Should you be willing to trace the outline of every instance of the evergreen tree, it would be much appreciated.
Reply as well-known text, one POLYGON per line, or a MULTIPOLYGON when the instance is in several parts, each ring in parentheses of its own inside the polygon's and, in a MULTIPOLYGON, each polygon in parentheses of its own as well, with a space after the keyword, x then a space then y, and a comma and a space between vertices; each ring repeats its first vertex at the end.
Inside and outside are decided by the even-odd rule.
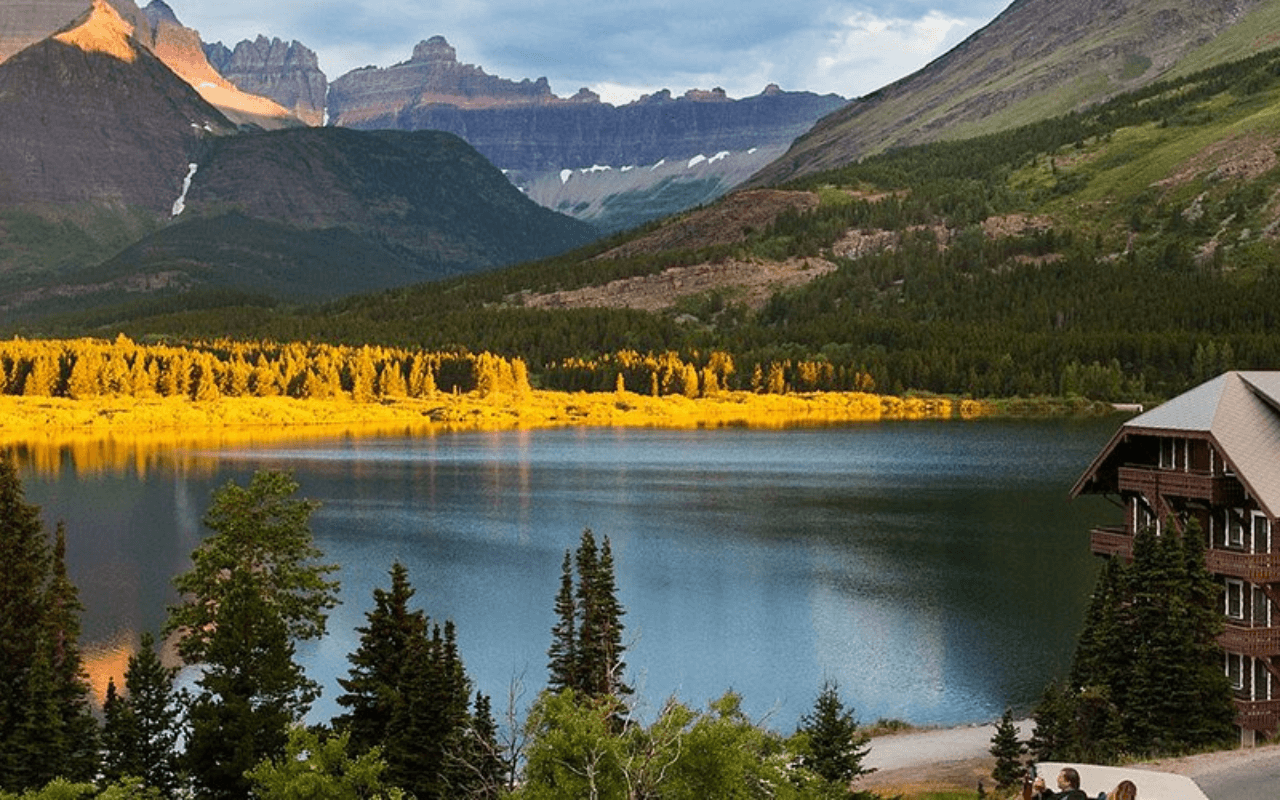
POLYGON ((0 456, 0 789, 15 791, 37 787, 60 775, 72 780, 89 780, 95 773, 97 724, 90 712, 88 688, 79 652, 80 606, 77 591, 67 576, 65 558, 65 530, 59 524, 52 547, 42 526, 38 508, 26 502, 12 457, 0 456))
POLYGON ((498 728, 492 714, 490 697, 477 692, 474 703, 467 747, 465 751, 465 770, 474 777, 470 782, 473 788, 470 796, 481 798, 496 798, 502 794, 507 784, 507 768, 501 754, 501 747, 498 741, 498 728))
POLYGON ((103 778, 109 782, 114 782, 139 774, 141 770, 136 750, 138 735, 136 722, 128 705, 119 693, 113 678, 109 679, 103 706, 104 719, 101 740, 103 751, 103 778))
POLYGON ((577 607, 574 596, 572 560, 570 552, 566 551, 562 565, 561 585, 555 601, 556 624, 552 629, 552 644, 548 651, 549 661, 549 688, 556 692, 578 685, 576 673, 577 667, 576 617, 577 607))
POLYGON ((179 631, 178 651, 188 663, 204 664, 199 693, 190 711, 191 728, 186 751, 186 765, 201 797, 237 798, 246 796, 250 787, 244 773, 263 759, 282 754, 289 725, 301 719, 318 691, 294 659, 294 642, 323 634, 327 610, 336 603, 336 584, 324 577, 336 567, 318 563, 321 552, 314 546, 308 522, 314 503, 292 498, 298 486, 284 473, 258 472, 246 489, 230 483, 218 491, 203 522, 214 532, 192 555, 192 568, 173 581, 183 595, 183 603, 170 609, 169 629, 179 631))
POLYGON ((378 746, 387 765, 386 779, 421 800, 451 797, 472 791, 483 777, 474 768, 468 735, 473 721, 467 710, 471 688, 456 646, 456 632, 452 623, 432 627, 424 612, 407 607, 414 593, 405 568, 399 563, 392 566, 390 591, 374 589, 375 608, 367 613, 358 650, 348 657, 352 665, 347 678, 338 680, 346 692, 336 700, 349 711, 335 720, 335 727, 349 735, 352 752, 356 756, 378 746))
POLYGON ((238 567, 226 579, 227 585, 219 600, 218 623, 203 647, 205 668, 198 682, 199 692, 190 708, 190 730, 183 761, 194 781, 197 797, 213 800, 237 800, 248 797, 251 783, 245 774, 263 759, 278 758, 284 751, 290 725, 300 720, 314 695, 314 688, 294 660, 294 647, 285 622, 260 591, 254 576, 238 567))
POLYGON ((1101 572, 1072 665, 1070 690, 1049 689, 1034 713, 1037 725, 1032 747, 1039 760, 1111 761, 1122 753, 1162 754, 1207 747, 1229 740, 1234 714, 1230 688, 1221 668, 1221 652, 1214 639, 1223 625, 1217 606, 1217 588, 1204 563, 1204 541, 1193 520, 1182 533, 1171 519, 1159 535, 1151 526, 1136 532, 1132 565, 1111 561, 1101 572))
POLYGON ((1027 748, 1018 738, 1018 733, 1013 721, 1011 709, 1006 709, 995 729, 991 744, 990 753, 996 760, 992 773, 992 778, 996 782, 997 788, 1003 792, 1012 789, 1024 775, 1024 766, 1022 757, 1027 748))
POLYGON ((847 790, 849 784, 854 778, 872 771, 861 764, 869 751, 869 735, 859 730, 852 709, 846 709, 839 695, 838 686, 833 682, 827 681, 816 699, 812 710, 801 718, 797 733, 804 735, 804 766, 830 784, 835 784, 847 790))
POLYGON ((631 689, 621 680, 624 668, 621 618, 625 612, 617 600, 611 547, 606 536, 602 549, 598 549, 592 531, 585 529, 575 555, 578 583, 576 591, 577 629, 574 646, 575 682, 572 687, 583 697, 618 696, 631 693, 631 689))
POLYGON ((61 765, 58 776, 74 781, 89 781, 95 777, 98 767, 98 724, 92 713, 88 677, 84 669, 79 649, 81 603, 76 588, 67 575, 66 562, 66 533, 64 525, 60 522, 56 525, 51 576, 45 593, 44 610, 49 662, 53 672, 53 688, 60 732, 58 749, 44 752, 44 758, 61 765))
POLYGON ((144 632, 138 651, 130 656, 125 676, 125 696, 119 696, 113 681, 109 683, 107 698, 104 704, 103 749, 105 778, 115 781, 129 776, 140 779, 143 785, 155 789, 164 797, 176 797, 182 785, 178 759, 182 720, 182 698, 174 686, 178 668, 163 666, 157 653, 153 633, 144 632))
POLYGON ((405 715, 404 682, 410 671, 411 649, 427 636, 428 624, 422 611, 410 611, 408 605, 414 593, 408 579, 407 569, 398 561, 391 567, 391 586, 389 590, 373 589, 374 608, 366 614, 366 625, 356 629, 361 637, 358 649, 347 657, 351 665, 348 676, 337 680, 345 692, 335 700, 348 711, 334 720, 334 728, 350 732, 350 746, 354 754, 361 754, 376 746, 386 746, 388 734, 395 730, 394 722, 405 715))

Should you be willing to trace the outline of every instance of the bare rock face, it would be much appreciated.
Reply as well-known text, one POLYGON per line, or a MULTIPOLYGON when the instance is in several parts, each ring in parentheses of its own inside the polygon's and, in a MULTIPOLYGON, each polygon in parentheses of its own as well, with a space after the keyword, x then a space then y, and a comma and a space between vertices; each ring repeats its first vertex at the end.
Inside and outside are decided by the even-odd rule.
POLYGON ((133 208, 155 215, 165 215, 181 191, 184 177, 211 135, 230 133, 235 127, 135 39, 132 25, 102 0, 95 0, 93 11, 77 25, 27 48, 0 65, 0 207, 28 203, 84 203, 133 208))
POLYGON ((297 41, 285 42, 279 38, 269 39, 260 35, 256 39, 240 41, 232 51, 220 42, 204 45, 204 51, 213 67, 224 77, 244 92, 269 98, 289 110, 307 125, 323 125, 328 82, 321 70, 315 53, 297 41))
POLYGON ((347 74, 332 82, 328 101, 331 124, 365 129, 444 130, 462 137, 500 168, 523 171, 550 170, 608 165, 616 167, 653 164, 665 159, 687 159, 698 155, 788 144, 821 116, 845 104, 842 97, 801 92, 783 92, 773 85, 755 97, 733 100, 722 89, 692 90, 677 98, 665 89, 621 107, 600 102, 599 96, 584 87, 568 99, 553 95, 546 78, 518 82, 488 75, 479 67, 458 62, 454 48, 438 35, 416 46, 412 60, 386 69, 368 67, 347 74))
POLYGON ((240 124, 250 124, 269 129, 298 125, 298 121, 288 109, 271 99, 242 90, 217 72, 208 61, 198 32, 182 25, 170 7, 161 0, 152 0, 144 10, 151 31, 149 39, 138 37, 171 69, 195 88, 204 98, 224 112, 229 118, 240 124))
MULTIPOLYGON (((0 11, 0 63, 24 48, 42 40, 69 25, 89 10, 92 4, 90 0, 9 0, 0 11)), ((146 18, 132 0, 111 0, 110 5, 137 31, 144 31, 148 28, 146 18)))
POLYGON ((457 62, 455 49, 442 37, 436 36, 417 45, 410 60, 385 69, 370 67, 352 71, 331 82, 329 98, 329 118, 334 125, 364 128, 389 127, 384 123, 407 109, 439 104, 466 109, 485 109, 515 106, 532 106, 563 102, 554 96, 546 79, 514 81, 486 74, 480 67, 457 62))

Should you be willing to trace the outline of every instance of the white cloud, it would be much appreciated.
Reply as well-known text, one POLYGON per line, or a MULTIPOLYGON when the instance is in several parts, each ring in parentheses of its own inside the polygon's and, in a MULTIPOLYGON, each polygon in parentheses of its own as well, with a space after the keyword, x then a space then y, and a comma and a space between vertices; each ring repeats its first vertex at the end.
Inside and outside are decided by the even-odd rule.
POLYGON ((931 11, 922 17, 911 19, 881 18, 862 11, 846 16, 813 63, 812 69, 808 74, 812 88, 826 87, 849 97, 865 94, 915 71, 946 52, 984 24, 987 20, 951 16, 939 11, 931 11))

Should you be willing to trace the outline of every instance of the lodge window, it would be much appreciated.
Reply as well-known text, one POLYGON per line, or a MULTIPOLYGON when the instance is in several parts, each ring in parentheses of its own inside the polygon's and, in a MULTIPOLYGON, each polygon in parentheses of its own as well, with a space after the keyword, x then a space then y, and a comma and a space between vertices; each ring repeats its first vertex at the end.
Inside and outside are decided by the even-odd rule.
POLYGON ((1271 623, 1271 603, 1264 590, 1258 586, 1252 586, 1251 619, 1254 626, 1259 627, 1269 627, 1271 623))
POLYGON ((1178 445, 1180 440, 1171 438, 1161 438, 1160 442, 1159 465, 1161 469, 1167 469, 1171 470, 1178 469, 1178 445))
POLYGON ((1259 511, 1252 511, 1253 553, 1266 553, 1270 551, 1270 521, 1264 513, 1259 511))
POLYGON ((1244 679, 1243 658, 1240 654, 1230 653, 1226 653, 1226 673, 1229 678, 1232 688, 1238 691, 1244 689, 1244 679))
POLYGON ((1224 613, 1228 618, 1240 620, 1244 619, 1244 581, 1233 579, 1227 579, 1226 584, 1224 613))
POLYGON ((1271 699, 1271 676, 1266 666, 1265 660, 1260 658, 1253 658, 1254 668, 1252 691, 1252 699, 1256 701, 1267 701, 1271 699))
POLYGON ((1244 533, 1243 512, 1239 509, 1228 509, 1226 512, 1226 546, 1240 548, 1244 547, 1244 533))

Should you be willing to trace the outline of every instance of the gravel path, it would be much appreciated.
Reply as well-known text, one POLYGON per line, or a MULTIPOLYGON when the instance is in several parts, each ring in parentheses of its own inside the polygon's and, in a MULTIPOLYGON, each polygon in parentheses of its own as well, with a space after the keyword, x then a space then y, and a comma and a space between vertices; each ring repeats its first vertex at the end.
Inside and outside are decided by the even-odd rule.
MULTIPOLYGON (((874 738, 864 765, 877 771, 860 779, 855 786, 885 794, 957 787, 976 787, 980 780, 988 792, 993 788, 990 773, 994 761, 989 752, 994 725, 918 731, 874 738)), ((1280 744, 1261 747, 1226 751, 1132 765, 1131 770, 1163 772, 1190 778, 1209 800, 1280 800, 1280 744)), ((1032 724, 1027 720, 1018 723, 1020 738, 1025 741, 1030 735, 1032 724)))

